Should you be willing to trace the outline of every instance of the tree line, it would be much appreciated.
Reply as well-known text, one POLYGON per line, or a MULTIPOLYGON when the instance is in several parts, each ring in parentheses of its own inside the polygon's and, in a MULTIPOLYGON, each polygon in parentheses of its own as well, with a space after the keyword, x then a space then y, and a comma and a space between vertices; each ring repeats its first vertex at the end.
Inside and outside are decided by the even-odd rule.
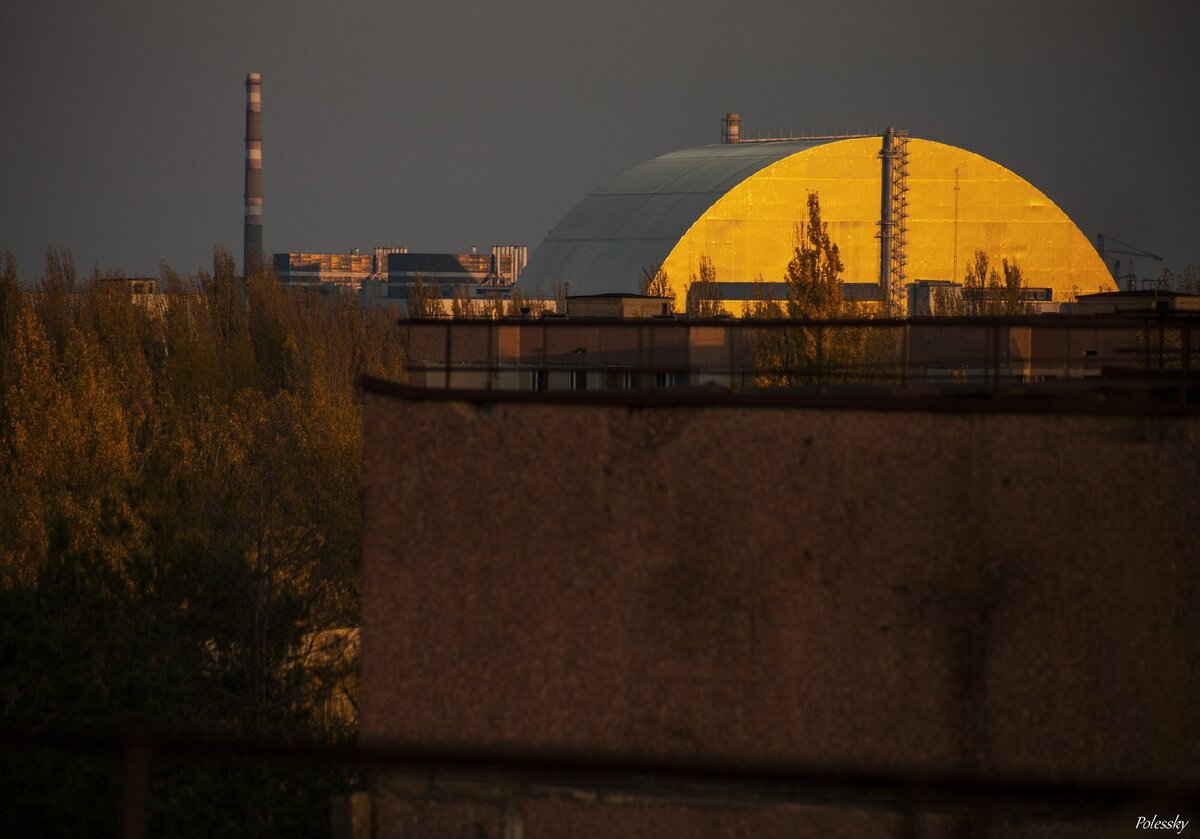
MULTIPOLYGON (((33 732, 152 728, 238 736, 344 740, 356 731, 354 674, 359 610, 362 438, 358 377, 364 373, 402 378, 403 350, 390 313, 361 310, 357 300, 282 288, 272 274, 238 278, 230 254, 217 250, 212 272, 183 276, 163 265, 157 295, 139 295, 118 275, 78 276, 69 254, 51 250, 39 277, 22 283, 13 256, 4 253, 0 270, 0 727, 33 732)), ((174 764, 156 763, 149 830, 152 835, 314 835, 328 833, 328 794, 352 781, 343 772, 174 764)), ((105 761, 6 755, 0 763, 0 823, 38 835, 113 835, 120 777, 105 761)))

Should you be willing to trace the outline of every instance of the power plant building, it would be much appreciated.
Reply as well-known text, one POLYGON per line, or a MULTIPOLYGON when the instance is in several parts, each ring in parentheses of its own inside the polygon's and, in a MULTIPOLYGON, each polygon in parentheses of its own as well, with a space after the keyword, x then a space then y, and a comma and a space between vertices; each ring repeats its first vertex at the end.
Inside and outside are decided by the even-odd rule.
POLYGON ((273 254, 273 267, 281 282, 288 286, 316 288, 325 291, 344 291, 356 293, 360 290, 363 282, 375 272, 376 256, 357 253, 315 253, 295 252, 273 254))
POLYGON ((525 265, 527 249, 523 246, 494 246, 490 254, 481 254, 474 248, 468 253, 399 253, 388 256, 386 270, 388 283, 413 283, 419 280, 448 288, 477 285, 488 286, 510 286, 515 283, 525 265))
POLYGON ((889 130, 882 136, 763 142, 740 139, 740 120, 730 114, 724 122, 723 143, 676 151, 638 165, 584 199, 561 219, 531 258, 521 286, 546 291, 565 281, 573 294, 640 291, 646 275, 661 268, 681 302, 686 284, 699 275, 702 257, 712 262, 718 283, 742 289, 747 300, 754 282, 781 283, 806 221, 808 194, 818 194, 823 221, 842 255, 846 298, 891 302, 902 311, 907 285, 917 279, 960 283, 976 249, 986 252, 994 266, 1006 258, 1022 267, 1025 284, 1060 302, 1082 293, 1116 289, 1105 264, 1072 220, 1042 192, 1005 167, 967 150, 889 130))
MULTIPOLYGON (((281 282, 289 287, 310 288, 326 293, 360 293, 364 306, 388 303, 404 305, 413 287, 420 283, 433 297, 448 300, 457 295, 478 299, 511 298, 513 287, 526 265, 528 252, 524 245, 496 245, 489 254, 479 254, 473 245, 469 253, 409 253, 407 247, 376 247, 371 254, 302 251, 272 253, 269 264, 281 282)), ((263 252, 262 210, 263 205, 261 97, 261 74, 254 72, 246 74, 244 227, 242 272, 246 277, 262 266, 263 252)))
POLYGON ((286 252, 272 254, 272 265, 280 281, 286 286, 316 289, 324 293, 342 292, 362 295, 362 305, 405 304, 418 281, 433 297, 450 300, 457 294, 473 299, 510 298, 513 287, 525 265, 527 250, 526 246, 498 245, 491 248, 491 253, 479 254, 474 247, 470 253, 410 253, 407 247, 376 247, 370 255, 354 251, 350 253, 286 252))
POLYGON ((479 253, 474 246, 469 253, 420 253, 394 252, 387 255, 386 262, 378 260, 378 273, 362 284, 363 305, 399 305, 405 308, 412 292, 419 284, 435 297, 450 301, 456 294, 471 299, 511 299, 513 288, 525 267, 528 249, 524 246, 498 245, 492 247, 490 253, 479 253))

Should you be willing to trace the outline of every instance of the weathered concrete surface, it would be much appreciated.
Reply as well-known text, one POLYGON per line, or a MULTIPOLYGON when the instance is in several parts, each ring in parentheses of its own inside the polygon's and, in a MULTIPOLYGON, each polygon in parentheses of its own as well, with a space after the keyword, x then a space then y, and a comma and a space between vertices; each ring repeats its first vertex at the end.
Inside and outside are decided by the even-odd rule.
MULTIPOLYGON (((1196 618, 1200 548, 1200 421, 1185 419, 841 412, 768 408, 653 408, 406 401, 372 391, 366 395, 366 482, 361 730, 363 741, 553 749, 651 757, 716 758, 1036 778, 1200 783, 1200 622, 1196 618)), ((601 834, 603 808, 558 812, 544 802, 523 835, 601 834)))

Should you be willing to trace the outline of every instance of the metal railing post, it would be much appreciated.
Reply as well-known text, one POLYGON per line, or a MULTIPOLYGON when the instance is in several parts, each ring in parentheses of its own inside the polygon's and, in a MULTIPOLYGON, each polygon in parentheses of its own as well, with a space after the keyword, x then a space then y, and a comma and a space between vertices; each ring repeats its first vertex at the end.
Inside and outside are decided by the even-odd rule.
POLYGON ((993 394, 998 390, 1000 375, 1000 342, 999 325, 994 322, 991 324, 993 364, 992 367, 993 372, 992 379, 992 390, 993 394))
POLYGON ((817 348, 816 373, 814 384, 824 384, 825 377, 823 344, 824 342, 824 328, 823 324, 819 324, 817 328, 817 348))
POLYGON ((1187 403, 1190 381, 1191 334, 1192 330, 1190 324, 1183 326, 1181 341, 1181 402, 1187 403))
POLYGON ((1075 326, 1071 324, 1066 327, 1066 360, 1064 374, 1064 378, 1069 380, 1071 375, 1072 347, 1072 339, 1075 326))
POLYGON ((495 321, 489 319, 487 330, 487 379, 486 389, 490 392, 493 388, 493 379, 498 379, 500 375, 499 362, 498 334, 495 327, 495 321))
POLYGON ((728 345, 728 354, 729 358, 728 371, 729 384, 732 389, 735 385, 735 376, 736 372, 735 365, 734 340, 734 330, 732 324, 726 324, 724 328, 725 340, 728 345))
POLYGON ((1158 320, 1158 370, 1161 372, 1165 370, 1165 355, 1164 350, 1165 324, 1164 320, 1165 316, 1165 312, 1160 312, 1158 320))
POLYGON ((1149 324, 1148 319, 1143 318, 1143 341, 1142 348, 1144 360, 1144 372, 1149 373, 1151 368, 1150 357, 1150 347, 1149 343, 1150 339, 1149 324))
POLYGON ((121 839, 143 839, 146 831, 147 814, 151 769, 151 751, 149 743, 142 735, 134 734, 127 739, 124 752, 124 772, 121 809, 121 839))

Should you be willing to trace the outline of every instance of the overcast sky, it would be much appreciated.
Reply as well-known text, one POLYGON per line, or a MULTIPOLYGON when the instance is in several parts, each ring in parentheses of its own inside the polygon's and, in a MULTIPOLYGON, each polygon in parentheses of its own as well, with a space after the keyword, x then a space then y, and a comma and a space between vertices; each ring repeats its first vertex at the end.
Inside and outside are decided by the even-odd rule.
MULTIPOLYGON (((1098 230, 1162 255, 1177 272, 1200 259, 1200 0, 931 2, 619 0, 581 4, 565 0, 338 2, 7 0, 0 13, 0 247, 15 252, 24 277, 38 273, 46 246, 69 247, 80 266, 156 274, 160 259, 185 272, 209 266, 214 244, 241 254, 245 72, 263 73, 265 250, 345 250, 395 244, 419 251, 455 251, 501 243, 537 245, 565 212, 595 188, 636 163, 672 150, 718 141, 722 113, 739 111, 745 133, 872 131, 887 124, 982 154, 1019 173, 1055 200, 1093 241, 1098 230)), ((1158 273, 1149 261, 1138 261, 1139 274, 1158 273)))

